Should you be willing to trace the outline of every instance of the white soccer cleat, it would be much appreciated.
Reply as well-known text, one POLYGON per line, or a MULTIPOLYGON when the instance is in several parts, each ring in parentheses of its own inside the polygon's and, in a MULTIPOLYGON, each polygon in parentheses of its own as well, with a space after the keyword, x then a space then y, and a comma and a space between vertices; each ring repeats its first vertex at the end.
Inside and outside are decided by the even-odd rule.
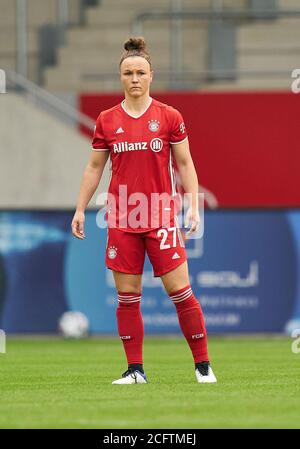
POLYGON ((195 371, 196 377, 198 383, 214 383, 218 382, 209 363, 200 363, 202 364, 198 364, 198 366, 195 371))
POLYGON ((112 384, 137 384, 148 383, 146 375, 137 370, 128 370, 122 374, 122 378, 119 379, 112 382, 112 384))

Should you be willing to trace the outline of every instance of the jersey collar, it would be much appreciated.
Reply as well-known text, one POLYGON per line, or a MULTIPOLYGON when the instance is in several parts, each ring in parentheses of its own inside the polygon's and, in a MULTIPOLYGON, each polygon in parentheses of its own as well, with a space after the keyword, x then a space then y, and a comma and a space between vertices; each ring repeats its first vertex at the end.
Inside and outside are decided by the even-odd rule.
POLYGON ((144 115, 151 105, 152 104, 152 100, 153 100, 151 96, 150 99, 150 100, 148 105, 144 111, 140 114, 137 116, 135 116, 131 114, 126 110, 124 105, 125 101, 125 98, 121 103, 121 105, 125 113, 131 117, 135 119, 137 119, 141 117, 143 115, 144 115))

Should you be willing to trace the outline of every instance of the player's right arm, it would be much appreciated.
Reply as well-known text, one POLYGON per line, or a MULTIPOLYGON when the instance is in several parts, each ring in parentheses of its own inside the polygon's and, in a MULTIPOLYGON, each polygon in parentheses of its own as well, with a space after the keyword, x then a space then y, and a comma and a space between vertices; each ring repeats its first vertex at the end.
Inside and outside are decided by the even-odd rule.
POLYGON ((99 184, 104 168, 109 156, 110 151, 91 151, 90 158, 84 172, 81 183, 78 197, 76 210, 73 218, 71 226, 73 235, 78 238, 83 240, 85 236, 84 233, 85 210, 88 204, 96 190, 99 184))

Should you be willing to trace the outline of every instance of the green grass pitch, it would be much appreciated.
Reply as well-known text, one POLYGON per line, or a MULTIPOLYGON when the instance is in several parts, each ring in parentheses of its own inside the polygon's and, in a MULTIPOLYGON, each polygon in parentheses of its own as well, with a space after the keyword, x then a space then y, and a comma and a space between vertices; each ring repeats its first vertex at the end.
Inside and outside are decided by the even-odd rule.
POLYGON ((52 338, 19 338, 7 336, 7 354, 0 354, 1 399, 0 404, 0 428, 105 428, 109 429, 148 428, 300 428, 300 354, 294 354, 291 350, 291 338, 259 337, 255 338, 241 337, 210 337, 209 350, 213 368, 218 379, 218 384, 197 384, 195 377, 192 359, 188 346, 183 338, 152 338, 146 336, 144 350, 145 369, 150 384, 120 386, 111 384, 126 368, 121 342, 117 338, 91 338, 77 341, 52 338))

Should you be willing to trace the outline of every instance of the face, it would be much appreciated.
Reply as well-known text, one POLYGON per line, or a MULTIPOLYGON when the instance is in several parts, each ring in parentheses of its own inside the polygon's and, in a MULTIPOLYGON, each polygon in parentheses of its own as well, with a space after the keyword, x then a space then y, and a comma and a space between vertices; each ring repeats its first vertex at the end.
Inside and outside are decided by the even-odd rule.
POLYGON ((137 56, 133 56, 125 59, 122 63, 120 69, 120 76, 123 87, 126 94, 132 97, 141 97, 147 93, 149 94, 150 85, 152 81, 153 73, 148 62, 145 58, 137 56))

